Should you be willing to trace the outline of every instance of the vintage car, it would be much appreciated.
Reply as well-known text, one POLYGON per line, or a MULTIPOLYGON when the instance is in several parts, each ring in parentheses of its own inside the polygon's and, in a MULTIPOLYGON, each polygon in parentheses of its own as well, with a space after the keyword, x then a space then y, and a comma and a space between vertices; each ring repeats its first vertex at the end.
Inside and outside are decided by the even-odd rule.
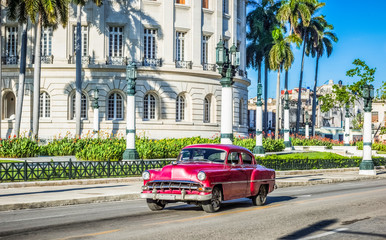
POLYGON ((148 170, 143 172, 144 185, 142 189, 141 197, 147 200, 148 207, 153 211, 162 210, 167 203, 176 202, 184 202, 201 206, 205 211, 210 213, 218 211, 222 201, 247 197, 252 199, 253 205, 263 205, 266 201, 267 194, 273 191, 275 186, 275 171, 256 164, 254 156, 248 149, 233 145, 211 144, 201 144, 197 145, 191 145, 182 149, 176 161, 171 164, 164 167, 160 170, 148 170))

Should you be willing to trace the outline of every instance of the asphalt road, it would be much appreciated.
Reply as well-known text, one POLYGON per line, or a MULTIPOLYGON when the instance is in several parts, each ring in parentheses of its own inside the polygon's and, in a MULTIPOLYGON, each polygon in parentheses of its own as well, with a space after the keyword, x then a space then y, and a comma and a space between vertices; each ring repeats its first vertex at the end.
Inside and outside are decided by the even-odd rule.
POLYGON ((386 239, 386 180, 372 180, 337 184, 297 187, 278 189, 269 195, 267 205, 260 207, 252 206, 250 199, 242 199, 225 202, 219 212, 212 214, 206 213, 196 206, 180 204, 171 204, 161 212, 152 212, 148 209, 144 200, 138 200, 80 205, 59 207, 0 212, 0 239, 151 239, 300 239, 386 239))

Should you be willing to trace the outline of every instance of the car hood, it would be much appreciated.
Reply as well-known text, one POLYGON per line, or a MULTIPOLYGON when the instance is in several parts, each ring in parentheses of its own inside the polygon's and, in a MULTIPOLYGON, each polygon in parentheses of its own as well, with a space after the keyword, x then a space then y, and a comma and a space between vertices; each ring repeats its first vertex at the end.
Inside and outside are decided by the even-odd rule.
POLYGON ((221 164, 217 164, 201 162, 191 162, 189 163, 180 163, 168 165, 164 167, 161 171, 159 176, 158 176, 157 180, 184 180, 197 181, 197 173, 200 171, 210 171, 223 170, 225 166, 225 165, 221 164))

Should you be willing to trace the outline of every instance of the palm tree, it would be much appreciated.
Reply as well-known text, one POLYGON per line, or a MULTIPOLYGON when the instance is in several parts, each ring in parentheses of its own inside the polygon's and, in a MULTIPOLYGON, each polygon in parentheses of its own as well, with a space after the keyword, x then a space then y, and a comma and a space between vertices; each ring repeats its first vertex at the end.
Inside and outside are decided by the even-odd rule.
POLYGON ((299 20, 301 20, 305 26, 309 26, 308 25, 310 21, 311 17, 310 7, 318 2, 316 1, 318 0, 283 0, 280 8, 277 14, 277 18, 278 18, 280 22, 284 24, 288 22, 290 24, 290 28, 289 35, 290 35, 294 32, 296 32, 296 29, 299 23, 299 20))
POLYGON ((17 98, 16 117, 15 119, 14 134, 19 137, 21 120, 23 102, 25 81, 26 59, 27 34, 28 20, 27 22, 26 2, 22 0, 6 0, 7 10, 7 14, 10 20, 17 20, 22 27, 21 48, 20 64, 19 73, 19 80, 17 98))
MULTIPOLYGON (((77 16, 76 39, 75 43, 76 65, 76 85, 75 104, 75 108, 76 130, 76 137, 79 137, 81 134, 81 103, 82 87, 81 70, 82 66, 81 43, 81 15, 82 7, 89 1, 87 0, 72 0, 72 4, 73 2, 77 7, 77 16)), ((101 6, 103 0, 90 0, 98 6, 101 6)))
POLYGON ((273 38, 275 43, 272 48, 269 54, 270 58, 269 57, 270 68, 278 72, 277 78, 276 101, 275 135, 275 139, 278 139, 279 129, 279 117, 280 87, 280 73, 283 66, 286 71, 291 67, 294 60, 294 56, 290 45, 294 40, 292 36, 284 37, 281 28, 276 28, 272 33, 273 38))
MULTIPOLYGON (((316 36, 323 28, 323 24, 327 23, 326 22, 324 18, 324 16, 312 16, 308 26, 305 26, 301 21, 297 28, 297 32, 299 32, 302 39, 303 45, 301 65, 301 69, 300 73, 298 99, 297 107, 296 122, 296 131, 298 134, 300 123, 300 113, 302 108, 301 93, 303 81, 304 64, 304 60, 306 45, 308 45, 312 44, 311 40, 310 40, 312 36, 316 36)), ((324 6, 325 6, 325 3, 317 3, 311 7, 311 14, 314 15, 317 11, 319 9, 324 6)))
POLYGON ((326 21, 323 25, 323 30, 319 32, 318 36, 313 36, 310 40, 314 43, 308 47, 306 52, 311 53, 312 57, 316 57, 316 62, 315 77, 313 93, 312 112, 312 131, 313 137, 315 134, 315 127, 316 105, 316 94, 317 80, 318 74, 319 60, 324 54, 326 52, 328 58, 330 56, 333 50, 332 43, 338 41, 336 34, 330 31, 334 29, 332 25, 328 24, 326 21))
POLYGON ((33 117, 32 136, 36 141, 38 137, 39 119, 40 89, 41 63, 41 36, 42 26, 46 27, 49 26, 56 28, 57 24, 61 23, 64 28, 67 24, 68 18, 68 8, 69 0, 41 0, 39 1, 33 1, 34 3, 33 5, 31 0, 29 2, 28 11, 28 15, 32 23, 36 25, 35 51, 34 58, 34 84, 33 107, 33 117))
POLYGON ((247 65, 254 68, 258 70, 258 83, 261 83, 261 68, 264 60, 265 75, 264 88, 265 105, 264 112, 265 125, 264 129, 267 130, 267 88, 268 84, 269 52, 273 45, 273 40, 271 32, 279 24, 276 17, 276 13, 280 6, 280 2, 274 4, 273 1, 264 0, 260 3, 253 3, 257 7, 247 15, 247 23, 250 30, 247 35, 247 39, 251 41, 247 47, 247 65))

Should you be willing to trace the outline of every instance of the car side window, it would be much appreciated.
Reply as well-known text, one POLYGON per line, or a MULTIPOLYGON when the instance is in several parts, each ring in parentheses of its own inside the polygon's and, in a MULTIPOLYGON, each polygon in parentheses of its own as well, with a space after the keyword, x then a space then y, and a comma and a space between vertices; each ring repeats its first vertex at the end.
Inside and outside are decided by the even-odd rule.
POLYGON ((243 164, 253 164, 252 160, 252 156, 248 154, 243 152, 244 153, 241 153, 242 158, 243 160, 243 164))
POLYGON ((229 152, 228 159, 228 164, 239 164, 239 153, 237 152, 231 152, 230 154, 229 152))

